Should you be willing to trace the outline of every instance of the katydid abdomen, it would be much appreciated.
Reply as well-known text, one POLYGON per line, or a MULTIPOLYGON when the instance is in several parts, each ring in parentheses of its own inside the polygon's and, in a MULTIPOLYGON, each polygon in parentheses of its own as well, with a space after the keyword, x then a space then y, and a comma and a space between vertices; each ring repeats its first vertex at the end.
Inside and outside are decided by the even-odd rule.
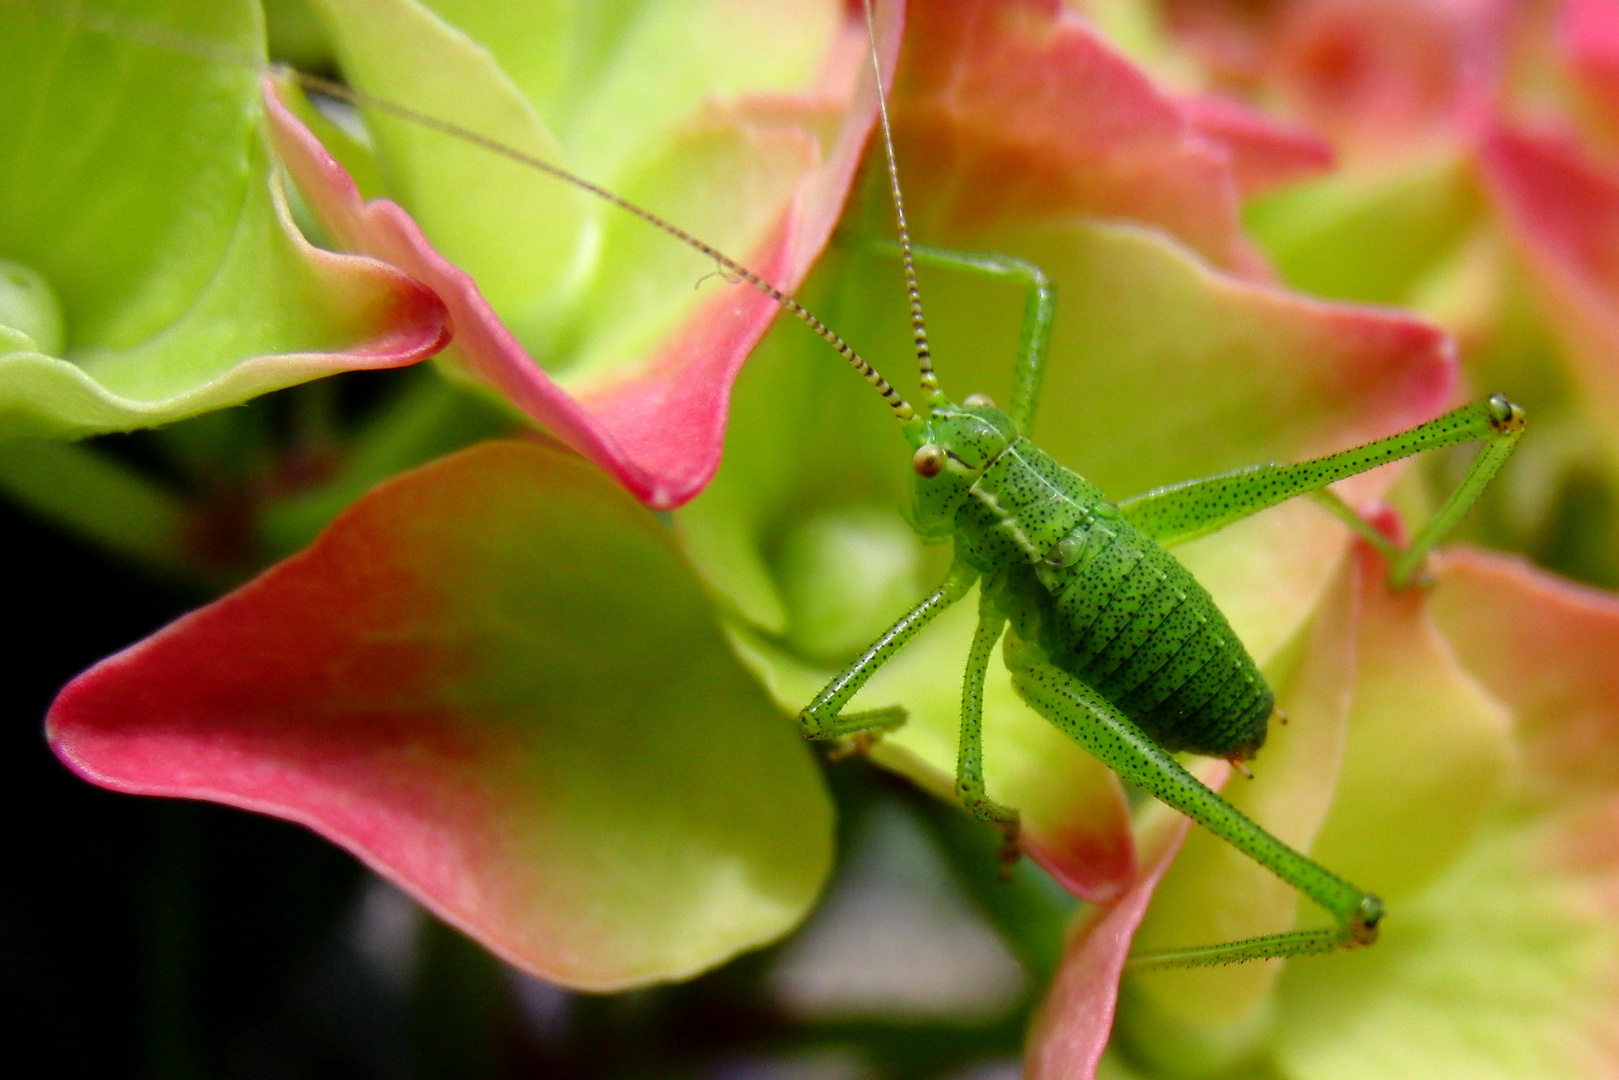
POLYGON ((1252 756, 1263 743, 1275 698, 1211 596, 1171 554, 1129 523, 1095 486, 1019 436, 988 464, 955 515, 960 555, 985 575, 980 588, 1006 617, 1017 644, 1035 645, 1048 660, 1100 693, 1165 749, 1239 759, 1252 756))

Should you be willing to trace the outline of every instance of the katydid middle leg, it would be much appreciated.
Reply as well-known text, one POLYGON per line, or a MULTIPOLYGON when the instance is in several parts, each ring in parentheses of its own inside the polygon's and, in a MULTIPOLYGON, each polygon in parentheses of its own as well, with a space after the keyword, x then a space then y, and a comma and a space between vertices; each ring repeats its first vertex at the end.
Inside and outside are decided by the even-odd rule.
MULTIPOLYGON (((1025 303, 1013 385, 1012 403, 1008 413, 1021 433, 1029 433, 1038 407, 1045 363, 1056 309, 1056 286, 1037 265, 1012 256, 993 253, 966 252, 923 245, 913 248, 915 263, 1020 285, 1025 291, 1025 303)), ((900 246, 892 241, 861 238, 840 238, 844 244, 854 250, 895 258, 900 258, 900 246)))
POLYGON ((1382 903, 1283 843, 1202 784, 1123 713, 1079 679, 1049 662, 1036 646, 1012 640, 1006 648, 1006 660, 1019 694, 1037 711, 1123 778, 1209 829, 1316 902, 1334 917, 1335 927, 1281 933, 1217 945, 1148 953, 1132 958, 1131 967, 1144 968, 1230 963, 1259 959, 1330 952, 1346 946, 1372 943, 1382 912, 1382 903))

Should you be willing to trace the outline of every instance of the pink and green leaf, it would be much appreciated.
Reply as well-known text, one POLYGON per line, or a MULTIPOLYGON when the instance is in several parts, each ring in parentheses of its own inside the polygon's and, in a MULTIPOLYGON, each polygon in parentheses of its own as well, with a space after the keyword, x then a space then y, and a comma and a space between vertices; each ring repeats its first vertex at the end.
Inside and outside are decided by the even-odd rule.
POLYGON ((1524 754, 1526 793, 1547 803, 1568 799, 1576 793, 1607 795, 1619 786, 1619 668, 1608 661, 1619 647, 1619 605, 1611 594, 1576 585, 1536 569, 1519 558, 1462 548, 1446 554, 1437 565, 1439 584, 1434 596, 1434 615, 1462 663, 1493 695, 1513 709, 1516 738, 1524 754))
POLYGON ((1278 121, 1227 98, 1209 94, 1181 97, 1178 102, 1182 115, 1204 138, 1225 148, 1242 197, 1246 198, 1322 174, 1332 168, 1336 157, 1330 145, 1308 130, 1278 121))
MULTIPOLYGON (((1399 1069, 1428 1077, 1471 1077, 1487 1072, 1529 1076, 1610 1076, 1619 1060, 1612 995, 1619 962, 1614 885, 1619 859, 1613 840, 1619 806, 1612 748, 1615 714, 1610 658, 1619 633, 1619 608, 1612 596, 1564 582, 1517 559, 1464 549, 1437 558, 1431 612, 1450 649, 1474 680, 1513 711, 1516 743, 1507 782, 1464 849, 1423 886, 1393 908, 1377 948, 1343 957, 1291 965, 1277 1002, 1274 1059, 1290 1075, 1312 1080, 1399 1069)), ((1414 820, 1430 825, 1448 814, 1425 803, 1414 820)), ((1378 778, 1391 791, 1405 780, 1397 773, 1378 778)), ((1424 714, 1418 701, 1404 709, 1407 719, 1424 714)), ((1400 770, 1403 759, 1395 756, 1384 765, 1400 770)))
POLYGON ((1619 131, 1619 4, 1612 0, 1564 0, 1558 11, 1556 32, 1562 54, 1596 110, 1608 124, 1610 131, 1619 131))
POLYGON ((489 443, 394 479, 360 500, 306 551, 74 680, 51 709, 48 734, 60 757, 86 778, 121 791, 213 800, 301 822, 340 844, 508 961, 564 985, 603 991, 689 976, 787 932, 814 901, 831 861, 830 807, 811 756, 792 727, 733 657, 709 604, 667 530, 589 463, 552 445, 489 443))
POLYGON ((913 14, 894 96, 904 107, 896 111, 896 138, 916 227, 922 235, 982 239, 1007 223, 1078 216, 1125 219, 1163 228, 1217 267, 1238 268, 1252 259, 1238 222, 1238 180, 1223 142, 1209 139, 1182 103, 1163 91, 1091 26, 1055 0, 1018 0, 1012 3, 950 0, 913 14))
POLYGON ((1563 346, 1589 415, 1613 460, 1619 460, 1619 426, 1612 421, 1619 412, 1619 171, 1594 159, 1565 136, 1496 125, 1481 142, 1479 165, 1495 208, 1526 265, 1545 319, 1563 346))
MULTIPOLYGON (((1143 812, 1136 839, 1143 856, 1142 869, 1123 894, 1111 904, 1083 911, 1071 932, 1059 969, 1032 1022, 1025 1059, 1025 1075, 1032 1080, 1093 1080, 1113 1029, 1121 975, 1139 925, 1157 886, 1177 856, 1191 824, 1189 819, 1156 803, 1143 812)), ((1219 790, 1230 770, 1223 762, 1204 760, 1193 770, 1202 781, 1219 790)))
POLYGON ((54 308, 59 316, 0 331, 0 427, 6 435, 71 437, 165 423, 338 371, 407 365, 435 353, 448 337, 447 313, 434 295, 390 266, 312 248, 293 226, 263 145, 252 57, 263 54, 262 30, 255 5, 235 2, 137 6, 126 15, 245 58, 241 66, 191 56, 94 25, 75 24, 47 6, 7 4, 0 14, 0 64, 8 73, 6 99, 0 102, 0 142, 10 147, 10 165, 0 186, 0 247, 28 285, 38 312, 54 308))

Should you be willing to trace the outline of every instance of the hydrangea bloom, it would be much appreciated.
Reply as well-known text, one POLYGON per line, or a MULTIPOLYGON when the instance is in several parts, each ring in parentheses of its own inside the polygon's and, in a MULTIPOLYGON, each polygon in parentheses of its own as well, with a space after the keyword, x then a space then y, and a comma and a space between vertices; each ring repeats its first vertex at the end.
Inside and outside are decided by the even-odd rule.
MULTIPOLYGON (((456 329, 454 366, 497 390, 588 460, 548 440, 489 444, 400 476, 361 499, 309 550, 75 680, 52 709, 51 738, 65 761, 91 779, 122 790, 213 799, 291 818, 327 834, 516 965, 571 986, 605 990, 686 976, 786 931, 812 902, 829 864, 829 804, 785 716, 924 588, 940 568, 892 512, 905 491, 902 446, 876 399, 800 326, 777 326, 737 369, 772 315, 767 301, 734 284, 689 297, 669 284, 699 277, 650 236, 563 191, 534 206, 511 199, 534 182, 409 128, 377 127, 378 175, 404 206, 361 202, 337 162, 272 98, 272 143, 331 242, 426 286, 456 329), (675 511, 669 528, 638 503, 675 511)), ((912 11, 893 92, 896 135, 916 232, 926 242, 1020 254, 1052 273, 1063 298, 1037 439, 1117 496, 1255 461, 1304 457, 1380 436, 1435 415, 1456 395, 1452 343, 1433 326, 1390 310, 1313 300, 1282 288, 1241 225, 1242 199, 1325 167, 1324 144, 1227 101, 1166 92, 1085 21, 1045 0, 953 0, 912 11)), ((1563 886, 1606 865, 1586 842, 1603 806, 1599 779, 1577 815, 1516 757, 1511 709, 1565 769, 1567 740, 1606 741, 1599 719, 1564 730, 1569 703, 1593 701, 1612 607, 1517 565, 1462 553, 1440 562, 1434 630, 1423 594, 1387 595, 1378 567, 1317 507, 1285 505, 1181 550, 1275 682, 1291 718, 1236 799, 1290 841, 1389 896, 1414 936, 1360 957, 1135 980, 1118 1024, 1118 1069, 1267 1059, 1300 1075, 1329 1075, 1386 1025, 1321 1004, 1339 994, 1405 1007, 1403 970, 1429 970, 1422 928, 1492 891, 1475 883, 1539 855, 1523 838, 1551 828, 1564 847, 1525 890, 1581 943, 1601 939, 1601 895, 1563 886), (1531 606, 1568 643, 1524 656, 1531 606), (1425 800, 1447 808, 1418 829, 1407 822, 1425 800)), ((858 84, 863 40, 830 4, 817 49, 776 41, 779 14, 736 25, 755 79, 712 85, 705 53, 677 56, 661 82, 646 67, 668 47, 658 20, 586 79, 542 39, 513 33, 500 6, 442 5, 445 17, 488 42, 492 57, 412 4, 326 3, 343 66, 359 84, 579 164, 795 285, 830 232, 873 106, 858 84), (455 90, 418 84, 427 50, 455 90), (741 197, 734 214, 707 208, 715 189, 741 197), (763 61, 766 41, 790 50, 797 66, 763 61), (769 79, 797 70, 796 97, 769 79)), ((1093 902, 1034 1032, 1035 1074, 1085 1075, 1107 1044, 1121 959, 1182 830, 1157 809, 1133 811, 1115 779, 1020 703, 997 667, 988 690, 986 747, 991 795, 1025 810, 1032 856, 1069 888, 1093 902)), ((925 786, 948 791, 970 603, 913 643, 863 691, 863 704, 903 703, 912 718, 875 756, 925 786)), ((1297 898, 1212 841, 1187 852, 1166 878, 1141 933, 1165 944, 1235 937, 1288 922, 1297 898)), ((924 278, 946 387, 1005 396, 1021 297, 941 275, 924 278)), ((807 303, 891 375, 906 376, 902 305, 882 258, 834 248, 802 286, 807 303)), ((1596 1022, 1559 1007, 1582 991, 1601 1002, 1603 967, 1553 978, 1543 1026, 1575 1065, 1599 1060, 1600 1041, 1554 1038, 1596 1022)), ((886 236, 889 212, 875 183, 843 213, 847 231, 886 236)), ((1390 479, 1371 475, 1344 486, 1353 502, 1370 505, 1390 479)), ((328 142, 361 175, 369 158, 328 130, 328 142)), ((885 7, 881 43, 893 52, 898 9, 885 7)), ((1501 964, 1533 963, 1505 937, 1501 964)))

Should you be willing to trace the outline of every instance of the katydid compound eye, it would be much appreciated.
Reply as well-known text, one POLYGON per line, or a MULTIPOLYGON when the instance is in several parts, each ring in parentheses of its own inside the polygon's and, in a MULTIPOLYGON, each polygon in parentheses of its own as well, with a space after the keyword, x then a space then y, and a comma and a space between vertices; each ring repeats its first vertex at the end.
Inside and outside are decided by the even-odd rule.
POLYGON ((995 401, 988 395, 980 393, 974 393, 965 398, 963 404, 969 407, 980 407, 995 408, 995 401))
POLYGON ((940 447, 934 444, 925 444, 915 452, 912 463, 913 469, 919 476, 930 479, 937 476, 944 468, 946 457, 945 451, 940 447))

